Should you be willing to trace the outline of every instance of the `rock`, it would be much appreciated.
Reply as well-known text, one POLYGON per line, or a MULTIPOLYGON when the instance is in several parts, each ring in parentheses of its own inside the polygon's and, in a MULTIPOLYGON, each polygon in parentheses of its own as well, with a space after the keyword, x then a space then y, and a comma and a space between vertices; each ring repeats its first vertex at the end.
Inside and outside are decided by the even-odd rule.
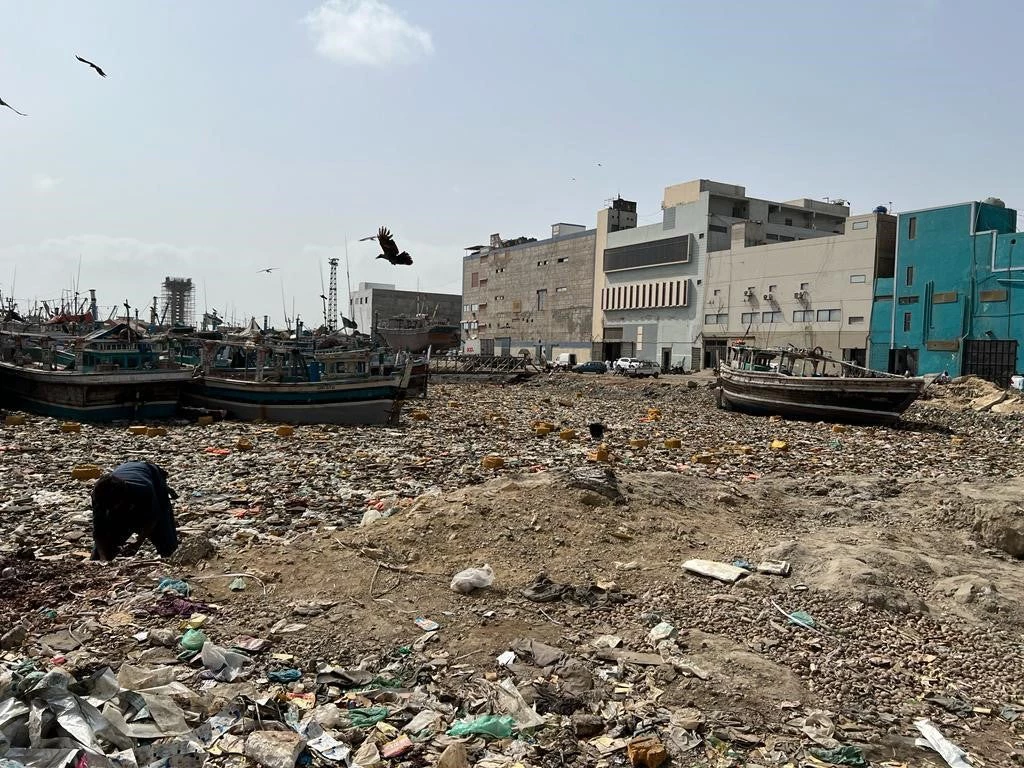
POLYGON ((204 560, 212 558, 216 553, 216 549, 211 541, 207 537, 199 535, 187 538, 179 544, 178 548, 169 559, 171 563, 182 565, 194 565, 204 560))
POLYGON ((1015 558, 1024 559, 1024 515, 1019 506, 1011 503, 1004 503, 982 513, 975 523, 975 530, 980 533, 982 540, 990 546, 999 549, 1015 558))
POLYGON ((27 629, 20 624, 13 627, 0 638, 0 649, 9 650, 14 650, 20 648, 27 638, 27 629))
POLYGON ((571 720, 573 729, 577 739, 586 739, 597 735, 603 732, 605 728, 605 723, 602 717, 581 712, 573 714, 571 720))
POLYGON ((176 645, 177 634, 173 630, 160 628, 149 630, 148 640, 151 645, 166 647, 172 647, 176 645))
POLYGON ((291 731, 256 731, 247 737, 244 747, 244 755, 265 768, 293 768, 306 745, 306 741, 297 734, 291 731))

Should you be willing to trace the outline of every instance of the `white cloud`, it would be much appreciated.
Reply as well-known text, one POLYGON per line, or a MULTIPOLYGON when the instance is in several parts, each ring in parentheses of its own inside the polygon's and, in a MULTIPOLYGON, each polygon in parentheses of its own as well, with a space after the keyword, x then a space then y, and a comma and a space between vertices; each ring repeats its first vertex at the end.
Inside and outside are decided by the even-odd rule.
POLYGON ((419 55, 430 55, 433 51, 433 42, 429 32, 406 21, 393 9, 379 0, 326 0, 317 8, 303 19, 315 44, 316 51, 323 56, 340 61, 375 66, 380 66, 412 59, 419 55))
POLYGON ((32 186, 35 191, 41 193, 47 193, 62 183, 62 179, 44 174, 35 174, 32 179, 32 186))

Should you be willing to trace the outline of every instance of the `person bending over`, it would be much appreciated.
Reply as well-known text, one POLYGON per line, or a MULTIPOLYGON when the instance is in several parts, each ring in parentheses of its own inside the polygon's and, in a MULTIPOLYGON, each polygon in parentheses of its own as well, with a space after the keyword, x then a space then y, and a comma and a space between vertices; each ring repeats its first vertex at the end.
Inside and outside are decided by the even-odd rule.
POLYGON ((165 557, 177 550, 178 538, 170 500, 177 498, 177 494, 167 486, 167 472, 150 462, 127 462, 97 480, 92 492, 93 549, 91 559, 109 561, 121 554, 134 555, 147 539, 151 541, 159 554, 165 557), (125 546, 134 533, 138 540, 131 546, 125 546))

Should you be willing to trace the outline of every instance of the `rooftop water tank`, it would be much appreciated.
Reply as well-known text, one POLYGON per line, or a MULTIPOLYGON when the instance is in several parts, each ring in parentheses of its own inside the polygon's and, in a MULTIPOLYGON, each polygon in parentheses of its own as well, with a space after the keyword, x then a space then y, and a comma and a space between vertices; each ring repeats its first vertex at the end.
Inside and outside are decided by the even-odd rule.
POLYGON ((875 208, 873 212, 876 214, 887 214, 888 212, 887 208, 884 206, 879 205, 875 208))
POLYGON ((995 197, 989 197, 982 201, 986 204, 1001 208, 1005 208, 1005 204, 1003 200, 995 197))

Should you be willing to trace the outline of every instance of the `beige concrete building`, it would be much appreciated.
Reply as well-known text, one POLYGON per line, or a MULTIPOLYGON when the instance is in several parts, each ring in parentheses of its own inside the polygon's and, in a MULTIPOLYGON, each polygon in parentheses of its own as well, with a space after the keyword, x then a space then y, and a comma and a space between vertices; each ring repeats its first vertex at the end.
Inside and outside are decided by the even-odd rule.
POLYGON ((777 202, 748 196, 745 187, 702 179, 664 188, 661 221, 638 227, 635 204, 614 200, 612 208, 598 212, 597 254, 594 279, 593 355, 607 360, 631 355, 656 362, 664 368, 680 364, 695 370, 708 363, 702 338, 707 260, 718 252, 727 251, 734 246, 732 226, 741 222, 746 244, 790 243, 842 234, 849 209, 845 204, 804 199, 777 202))
POLYGON ((843 234, 767 244, 761 223, 749 221, 731 224, 731 249, 708 253, 701 315, 703 319, 702 334, 705 366, 713 365, 723 355, 730 340, 744 340, 752 344, 777 346, 789 344, 802 348, 818 347, 864 366, 875 278, 893 275, 896 235, 896 217, 879 212, 847 218, 843 234))
POLYGON ((517 355, 527 352, 535 359, 545 358, 549 360, 562 353, 576 354, 578 363, 589 360, 591 347, 592 308, 596 231, 579 225, 560 223, 552 226, 552 235, 549 239, 521 238, 506 241, 496 234, 491 236, 490 245, 469 247, 463 261, 462 349, 466 354, 517 355))

